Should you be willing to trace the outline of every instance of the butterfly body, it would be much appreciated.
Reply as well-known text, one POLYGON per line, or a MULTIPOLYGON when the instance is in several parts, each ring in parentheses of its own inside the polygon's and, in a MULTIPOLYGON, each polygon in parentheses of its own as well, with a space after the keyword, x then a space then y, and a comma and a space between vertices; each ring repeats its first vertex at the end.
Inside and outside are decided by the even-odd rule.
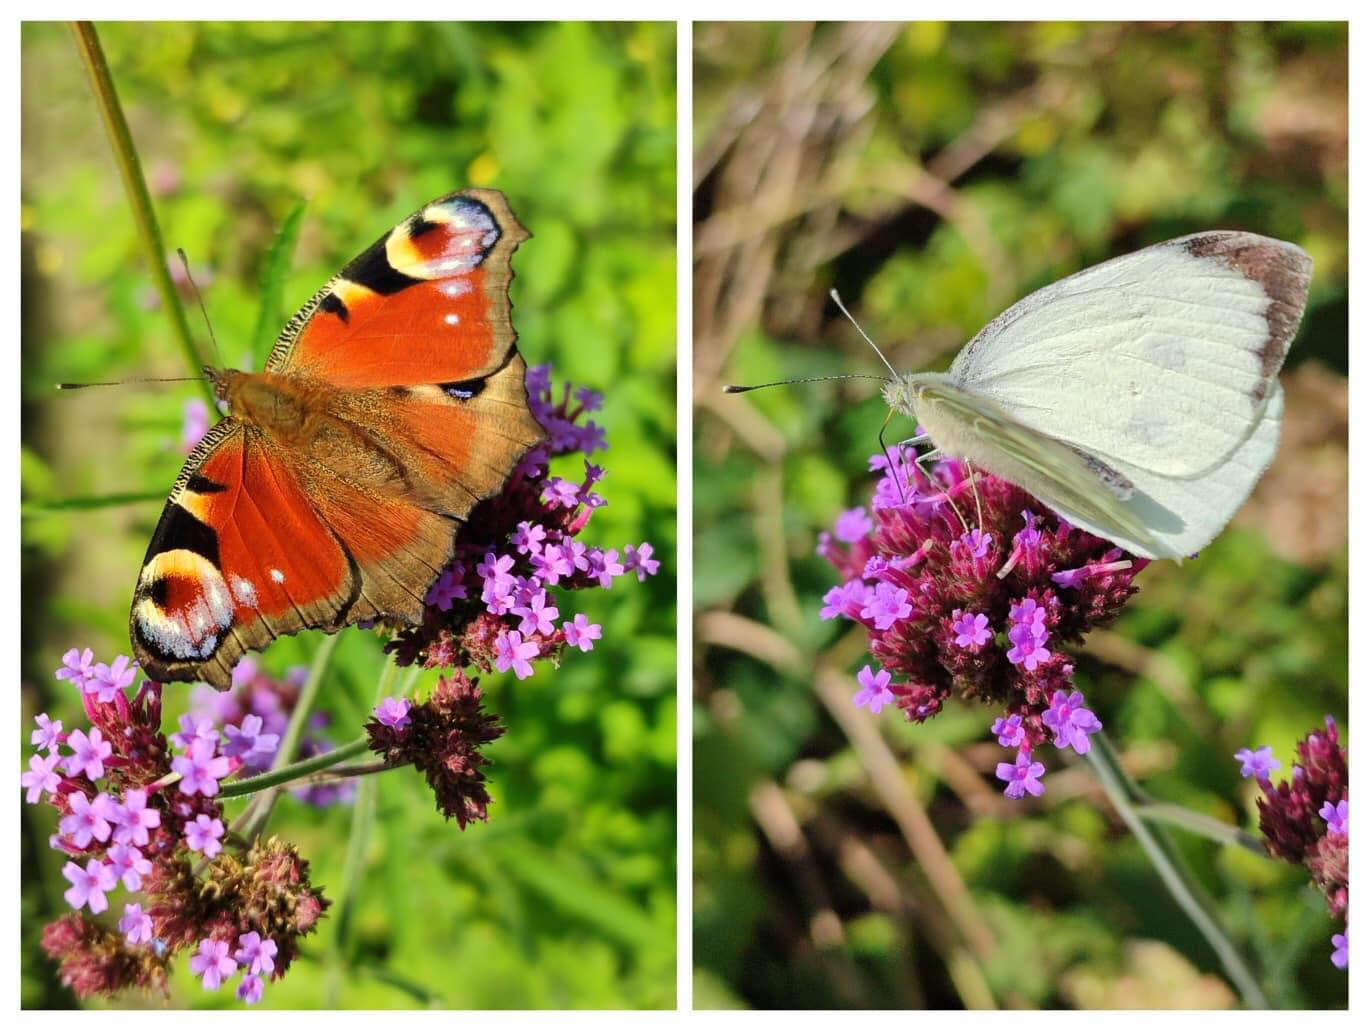
POLYGON ((1278 240, 1241 232, 1206 232, 1162 243, 1084 270, 1032 294, 1002 313, 966 345, 947 372, 900 375, 884 388, 884 397, 894 410, 915 417, 942 453, 967 460, 1024 488, 1070 522, 1146 558, 1183 558, 1205 546, 1236 512, 1274 456, 1285 399, 1277 375, 1302 317, 1312 264, 1302 249, 1278 240))
POLYGON ((527 236, 499 193, 472 189, 433 201, 380 239, 317 293, 289 324, 262 372, 209 371, 216 394, 230 412, 195 448, 170 495, 139 576, 129 624, 134 650, 148 675, 161 680, 203 680, 226 689, 238 657, 282 635, 312 628, 334 631, 359 621, 420 622, 426 593, 452 554, 458 530, 478 502, 497 493, 521 457, 545 435, 527 407, 524 362, 515 349, 507 292, 510 252, 527 236))

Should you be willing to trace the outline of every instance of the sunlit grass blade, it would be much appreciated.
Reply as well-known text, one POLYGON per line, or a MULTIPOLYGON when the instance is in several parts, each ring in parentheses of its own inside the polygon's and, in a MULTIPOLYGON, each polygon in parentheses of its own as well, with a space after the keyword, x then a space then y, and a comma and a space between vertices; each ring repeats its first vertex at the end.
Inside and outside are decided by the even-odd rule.
POLYGON ((306 206, 305 201, 300 201, 287 214, 265 256, 260 277, 260 298, 257 317, 251 340, 251 367, 256 370, 262 367, 275 337, 284 321, 283 300, 283 288, 291 263, 306 206))
POLYGON ((21 514, 25 516, 49 513, 96 510, 155 501, 162 502, 166 497, 166 491, 161 489, 153 491, 112 493, 107 495, 93 495, 41 500, 26 501, 21 503, 21 514))

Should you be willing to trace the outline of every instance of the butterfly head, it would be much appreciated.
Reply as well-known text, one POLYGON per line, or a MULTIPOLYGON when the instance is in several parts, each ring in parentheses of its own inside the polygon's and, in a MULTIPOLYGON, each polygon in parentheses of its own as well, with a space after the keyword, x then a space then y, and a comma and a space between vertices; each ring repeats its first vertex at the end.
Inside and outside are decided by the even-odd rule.
POLYGON ((916 407, 915 403, 916 393, 914 382, 914 375, 899 375, 888 380, 881 390, 885 401, 892 411, 912 418, 916 417, 916 407))

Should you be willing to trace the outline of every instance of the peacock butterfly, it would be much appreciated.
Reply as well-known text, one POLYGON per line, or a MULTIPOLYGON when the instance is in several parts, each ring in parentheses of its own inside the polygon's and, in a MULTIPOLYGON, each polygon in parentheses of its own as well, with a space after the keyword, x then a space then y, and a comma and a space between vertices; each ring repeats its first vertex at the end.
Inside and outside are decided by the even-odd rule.
POLYGON ((496 190, 469 189, 437 199, 409 217, 348 264, 288 321, 261 373, 207 370, 216 394, 230 412, 196 445, 175 483, 147 551, 135 591, 129 624, 133 649, 147 676, 159 680, 203 680, 222 690, 230 686, 232 668, 245 651, 264 648, 276 637, 312 628, 333 632, 362 620, 420 623, 426 593, 453 553, 456 534, 478 501, 499 492, 521 457, 546 435, 528 408, 524 361, 516 351, 508 295, 511 253, 529 235, 496 190))

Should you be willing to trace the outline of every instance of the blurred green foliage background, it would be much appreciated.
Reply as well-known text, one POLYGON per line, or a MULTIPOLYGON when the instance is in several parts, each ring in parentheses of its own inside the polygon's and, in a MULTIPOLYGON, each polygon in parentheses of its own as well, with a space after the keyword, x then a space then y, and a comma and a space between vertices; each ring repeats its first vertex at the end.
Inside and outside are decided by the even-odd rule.
MULTIPOLYGON (((1236 748, 1272 744, 1288 775, 1294 742, 1332 713, 1346 726, 1347 29, 1344 24, 697 25, 695 29, 695 944, 697 1005, 768 1007, 1227 1007, 1238 1002, 1211 951, 1172 901, 1084 764, 1053 760, 1043 799, 1009 803, 991 774, 1000 754, 987 730, 997 711, 958 703, 924 726, 853 711, 851 670, 868 660, 863 630, 818 619, 822 595, 838 578, 813 552, 818 533, 872 492, 866 469, 885 411, 873 382, 854 380, 722 396, 721 384, 883 369, 826 297, 834 285, 898 369, 942 370, 963 343, 1015 298, 1109 256, 1203 228, 1245 228, 1298 242, 1316 261, 1307 315, 1282 377, 1289 397, 1279 457, 1231 528, 1194 561, 1150 566, 1123 618, 1079 653, 1077 677, 1131 772, 1153 795, 1255 830, 1253 786, 1239 778, 1236 748), (948 914, 961 886, 968 916, 948 914)), ((1346 976, 1328 963, 1335 925, 1301 870, 1188 835, 1174 835, 1277 1007, 1346 1007, 1346 976)))
MULTIPOLYGON (((675 984, 675 27, 671 24, 106 24, 99 29, 169 248, 184 248, 203 292, 226 366, 259 368, 266 350, 251 344, 259 316, 274 329, 341 265, 425 201, 465 185, 499 187, 534 235, 514 256, 513 314, 528 363, 554 362, 556 377, 606 392, 606 499, 583 540, 613 546, 650 540, 663 564, 658 578, 575 595, 570 607, 605 625, 603 642, 521 682, 496 674, 484 686, 508 733, 491 747, 492 822, 460 832, 437 813, 426 787, 411 771, 381 775, 377 822, 342 938, 336 905, 285 980, 267 987, 266 1007, 673 1007, 675 984), (277 230, 301 201, 307 202, 282 301, 261 304, 262 263, 277 230)), ((80 706, 52 674, 66 648, 91 646, 104 661, 127 649, 127 610, 143 551, 180 464, 181 407, 196 385, 96 389, 56 398, 53 383, 189 373, 136 248, 132 221, 88 84, 66 26, 30 23, 23 28, 23 742, 39 709, 77 724, 80 706)), ((56 823, 50 808, 24 806, 23 1005, 36 1008, 72 1004, 36 943, 41 925, 63 910, 61 858, 46 845, 56 823)), ((356 736, 382 664, 377 636, 347 631, 323 699, 338 743, 356 736)), ((271 826, 311 860, 314 880, 336 900, 351 813, 284 802, 271 826)), ((233 1006, 230 989, 206 995, 182 964, 173 981, 173 1005, 233 1006)), ((264 658, 276 672, 307 661, 321 634, 282 640, 264 658)), ((167 717, 183 712, 187 688, 170 686, 167 717)))

